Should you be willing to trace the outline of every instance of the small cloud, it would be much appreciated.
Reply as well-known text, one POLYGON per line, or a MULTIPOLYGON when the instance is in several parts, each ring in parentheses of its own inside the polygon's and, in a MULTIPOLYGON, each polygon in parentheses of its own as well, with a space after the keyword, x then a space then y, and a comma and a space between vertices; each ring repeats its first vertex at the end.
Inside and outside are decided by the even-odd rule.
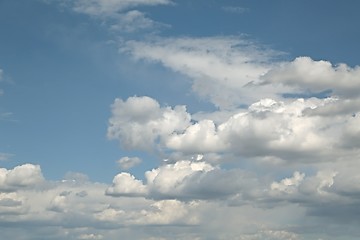
POLYGON ((0 151, 0 161, 6 161, 11 160, 9 159, 15 155, 13 154, 5 153, 1 153, 0 151))
POLYGON ((137 157, 123 157, 117 161, 118 166, 122 169, 125 170, 127 170, 141 163, 143 161, 139 158, 137 157))
POLYGON ((222 10, 226 12, 240 14, 244 13, 249 11, 249 8, 247 8, 236 6, 226 6, 222 7, 222 10))
POLYGON ((80 235, 78 239, 83 239, 81 240, 86 239, 103 239, 103 236, 99 234, 83 234, 81 235, 80 235))
POLYGON ((89 177, 85 174, 77 172, 67 172, 64 177, 63 181, 68 181, 80 183, 88 182, 89 181, 89 177))
POLYGON ((119 197, 117 196, 134 196, 132 197, 145 196, 147 193, 147 189, 145 185, 144 186, 141 180, 137 180, 134 176, 128 173, 124 172, 122 172, 114 177, 112 186, 107 189, 106 191, 106 195, 119 197))

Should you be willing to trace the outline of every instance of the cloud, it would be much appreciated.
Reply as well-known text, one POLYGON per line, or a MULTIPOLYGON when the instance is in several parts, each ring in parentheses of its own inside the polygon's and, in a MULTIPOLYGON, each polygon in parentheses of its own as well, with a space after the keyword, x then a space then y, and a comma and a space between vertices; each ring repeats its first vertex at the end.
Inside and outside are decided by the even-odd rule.
POLYGON ((25 164, 24 165, 16 166, 14 169, 8 170, 4 168, 0 168, 0 189, 5 190, 10 190, 14 189, 18 187, 28 187, 33 186, 42 182, 44 179, 42 175, 41 170, 39 165, 25 164))
POLYGON ((205 37, 201 38, 155 38, 151 40, 143 41, 129 41, 123 46, 121 50, 129 53, 136 59, 140 60, 142 59, 160 63, 165 66, 190 78, 193 82, 192 88, 199 96, 209 100, 217 106, 223 108, 228 108, 255 101, 262 97, 276 97, 276 92, 280 91, 280 88, 275 89, 270 86, 266 86, 258 85, 260 77, 273 67, 272 61, 278 57, 280 53, 260 46, 243 37, 205 37))
POLYGON ((153 31, 164 27, 168 27, 168 25, 157 22, 147 17, 145 13, 138 10, 135 8, 147 6, 166 5, 174 4, 169 0, 73 0, 55 0, 58 5, 66 9, 69 9, 75 12, 87 15, 94 18, 102 21, 103 26, 112 33, 124 35, 142 31, 153 31))
POLYGON ((14 192, 8 193, 2 193, 4 192, 0 193, 0 213, 6 215, 18 215, 25 214, 27 210, 28 209, 23 206, 23 202, 26 200, 18 194, 14 192))
MULTIPOLYGON (((270 173, 262 175, 240 169, 225 169, 208 164, 205 157, 191 160, 185 160, 163 165, 145 173, 145 184, 126 173, 121 173, 115 176, 113 185, 109 187, 105 184, 83 181, 64 180, 55 182, 44 180, 42 186, 37 184, 24 187, 16 185, 11 192, 0 192, 0 222, 2 233, 6 237, 11 230, 13 236, 24 234, 22 229, 26 229, 28 236, 39 236, 57 239, 116 239, 120 236, 133 237, 132 239, 162 238, 167 239, 212 239, 235 239, 241 235, 243 239, 302 239, 311 234, 302 223, 305 218, 307 222, 316 221, 319 227, 327 225, 329 220, 341 219, 345 221, 356 220, 358 211, 350 211, 359 207, 360 191, 357 182, 359 175, 356 170, 358 165, 357 161, 349 162, 349 168, 332 166, 327 170, 321 169, 313 174, 296 171, 288 177, 278 180, 270 173), (118 193, 117 198, 104 194, 111 190, 118 193), (21 228, 14 234, 14 226, 21 228), (341 215, 334 208, 344 211, 341 215), (222 221, 225 215, 228 221, 222 221), (324 220, 319 222, 319 217, 324 220), (184 232, 184 227, 189 230, 184 232)), ((325 237, 337 231, 333 229, 325 237)), ((22 166, 17 166, 8 173, 22 166)))
POLYGON ((120 159, 117 162, 120 168, 124 170, 127 170, 141 163, 143 161, 140 158, 136 157, 124 157, 120 159))
POLYGON ((130 0, 132 1, 126 0, 81 0, 69 1, 65 0, 64 3, 68 4, 72 7, 75 12, 83 13, 94 16, 111 16, 127 9, 140 6, 153 6, 158 5, 169 4, 172 2, 168 0, 130 0))
MULTIPOLYGON (((0 151, 0 161, 8 161, 10 158, 14 156, 14 154, 6 153, 1 153, 0 151)), ((1 120, 1 115, 0 118, 1 120)))
POLYGON ((236 6, 225 6, 221 8, 224 11, 230 13, 242 14, 248 12, 249 10, 249 8, 247 8, 236 6))
POLYGON ((294 174, 292 178, 286 178, 282 180, 280 181, 282 182, 273 182, 271 185, 271 190, 290 193, 294 191, 294 188, 298 187, 301 182, 304 179, 305 175, 304 173, 294 172, 294 174))
MULTIPOLYGON (((337 161, 345 156, 349 159, 357 156, 358 150, 353 147, 357 144, 358 120, 357 114, 348 114, 352 107, 356 108, 354 104, 350 104, 348 111, 338 112, 336 118, 321 113, 320 108, 337 109, 339 104, 348 104, 331 97, 323 99, 312 98, 306 99, 286 99, 282 102, 271 99, 263 99, 250 105, 247 109, 243 108, 231 112, 228 117, 221 120, 202 119, 194 120, 192 115, 187 112, 185 106, 161 107, 157 101, 148 97, 132 97, 124 101, 118 98, 112 106, 113 116, 109 119, 108 138, 119 140, 121 146, 128 149, 143 150, 172 158, 178 153, 179 157, 188 155, 205 154, 219 154, 220 156, 225 154, 252 159, 277 159, 274 164, 279 162, 302 164, 337 161)), ((212 115, 202 115, 208 117, 212 115)))
POLYGON ((121 173, 117 175, 116 175, 113 180, 113 185, 106 190, 106 194, 108 195, 115 196, 143 196, 147 193, 147 189, 146 188, 140 180, 134 179, 136 178, 128 173, 121 173))
POLYGON ((109 121, 108 133, 107 134, 110 139, 117 139, 121 142, 122 146, 128 149, 132 149, 149 150, 153 149, 156 142, 163 137, 177 131, 183 131, 190 123, 190 116, 186 111, 185 106, 176 106, 175 108, 165 107, 161 107, 157 101, 148 97, 131 97, 124 101, 117 98, 112 106, 112 116, 109 121))
POLYGON ((100 239, 103 239, 103 236, 99 234, 81 234, 78 239, 86 240, 89 239, 98 239, 96 240, 100 239))
POLYGON ((110 30, 114 32, 120 32, 131 33, 142 30, 151 30, 163 27, 168 27, 168 25, 159 23, 149 18, 143 13, 137 10, 132 10, 122 14, 118 14, 109 25, 110 25, 110 30))
POLYGON ((357 97, 360 89, 360 67, 358 66, 352 68, 343 63, 334 66, 328 61, 321 60, 317 62, 309 57, 299 57, 294 60, 295 61, 283 63, 279 66, 272 69, 262 77, 267 82, 272 83, 276 83, 297 88, 302 91, 320 92, 332 89, 333 93, 344 98, 352 98, 357 97))
POLYGON ((151 199, 177 199, 182 200, 205 199, 226 199, 234 195, 242 193, 244 195, 250 194, 251 188, 259 185, 255 176, 245 171, 237 170, 224 170, 213 166, 203 161, 199 160, 192 161, 188 160, 182 160, 169 164, 165 164, 159 167, 145 173, 146 185, 136 179, 128 173, 121 173, 116 176, 113 181, 113 185, 107 189, 106 193, 111 196, 120 197, 120 196, 145 197, 151 199))

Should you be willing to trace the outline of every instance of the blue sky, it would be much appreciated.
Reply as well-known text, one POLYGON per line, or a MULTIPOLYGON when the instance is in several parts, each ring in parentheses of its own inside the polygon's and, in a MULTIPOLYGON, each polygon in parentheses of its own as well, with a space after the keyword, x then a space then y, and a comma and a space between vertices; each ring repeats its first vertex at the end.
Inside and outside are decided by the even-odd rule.
POLYGON ((358 1, 303 1, 131 0, 1 0, 0 6, 0 229, 8 238, 25 239, 118 239, 120 235, 130 239, 355 239, 359 237, 357 210, 360 204, 357 169, 360 155, 359 135, 360 85, 359 51, 360 31, 355 25, 360 21, 358 1))

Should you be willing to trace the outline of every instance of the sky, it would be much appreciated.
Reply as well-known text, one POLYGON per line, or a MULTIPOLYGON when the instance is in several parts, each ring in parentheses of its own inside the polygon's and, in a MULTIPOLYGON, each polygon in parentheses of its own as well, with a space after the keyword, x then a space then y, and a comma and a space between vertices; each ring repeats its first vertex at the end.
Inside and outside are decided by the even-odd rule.
POLYGON ((50 239, 221 240, 326 240, 359 239, 360 209, 360 164, 360 31, 358 27, 360 2, 356 0, 290 0, 195 0, 0 0, 0 229, 2 237, 9 239, 50 239))

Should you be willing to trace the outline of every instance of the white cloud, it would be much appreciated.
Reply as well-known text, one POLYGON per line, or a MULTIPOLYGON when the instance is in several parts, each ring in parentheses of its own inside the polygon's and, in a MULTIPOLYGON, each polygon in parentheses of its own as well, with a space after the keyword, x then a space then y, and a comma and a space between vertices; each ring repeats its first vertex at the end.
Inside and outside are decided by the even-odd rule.
POLYGON ((172 4, 172 1, 168 0, 55 0, 59 5, 76 12, 88 15, 102 21, 103 25, 112 32, 117 34, 122 33, 120 34, 132 33, 140 31, 152 31, 164 27, 168 27, 168 25, 157 22, 147 17, 145 13, 138 10, 135 8, 147 6, 166 5, 172 4))
POLYGON ((113 185, 106 190, 106 194, 108 195, 117 196, 142 196, 146 195, 147 191, 146 187, 143 184, 140 180, 134 179, 136 178, 128 173, 123 172, 115 176, 113 180, 113 185))
POLYGON ((254 175, 245 171, 237 170, 223 170, 201 160, 193 159, 193 161, 187 160, 181 160, 174 163, 165 164, 159 167, 145 173, 145 184, 135 178, 128 173, 122 173, 115 176, 112 186, 107 189, 106 193, 111 196, 119 197, 121 196, 144 197, 151 199, 177 199, 181 200, 204 199, 225 199, 238 194, 254 194, 253 187, 258 187, 259 183, 254 175))
POLYGON ((309 57, 298 57, 293 61, 280 64, 280 66, 272 69, 262 77, 266 82, 282 84, 297 88, 299 90, 304 91, 319 92, 327 90, 332 90, 334 94, 344 97, 349 98, 357 97, 360 90, 360 67, 358 66, 352 68, 344 64, 340 64, 333 66, 330 62, 322 60, 317 62, 309 57))
POLYGON ((293 177, 291 178, 286 178, 282 180, 279 182, 273 182, 271 185, 271 190, 279 191, 284 192, 290 193, 294 191, 295 191, 296 187, 298 187, 303 180, 305 176, 305 174, 304 173, 294 172, 293 177))
POLYGON ((126 170, 127 170, 141 163, 143 161, 140 158, 136 157, 123 157, 117 161, 118 164, 121 169, 126 170))
MULTIPOLYGON (((76 0, 70 3, 76 12, 84 13, 89 15, 98 16, 110 16, 116 14, 121 11, 131 8, 139 6, 150 6, 168 4, 172 2, 168 0, 76 0)), ((69 1, 65 1, 66 3, 69 1)))
POLYGON ((212 237, 216 239, 246 239, 298 239, 306 238, 307 233, 302 231, 304 218, 307 222, 316 221, 321 226, 328 223, 319 221, 319 217, 336 220, 333 209, 335 205, 347 213, 346 219, 357 219, 357 211, 350 212, 349 206, 355 209, 360 205, 360 192, 357 182, 359 175, 356 171, 356 161, 350 163, 350 172, 345 168, 339 168, 336 173, 330 169, 307 175, 295 171, 293 176, 275 182, 271 174, 262 176, 236 169, 226 170, 212 166, 204 161, 206 156, 201 159, 192 161, 184 160, 162 166, 146 173, 146 184, 142 184, 128 173, 121 173, 115 177, 113 188, 121 186, 118 190, 125 194, 121 197, 114 198, 104 194, 108 187, 104 184, 87 181, 73 181, 69 180, 56 182, 45 181, 42 186, 34 185, 24 188, 16 186, 13 192, 0 192, 0 222, 4 236, 11 230, 14 237, 14 223, 20 228, 18 234, 22 233, 22 229, 32 223, 37 223, 27 232, 28 236, 37 236, 35 231, 42 232, 43 237, 52 236, 56 239, 118 239, 119 235, 139 239, 156 238, 173 239, 208 239, 212 237), (146 187, 148 196, 143 192, 135 197, 129 193, 146 187), (230 207, 228 205, 235 197, 238 202, 230 207), (166 198, 157 201, 148 197, 166 198), (184 231, 184 226, 192 231, 184 231), (295 228, 299 234, 292 233, 295 228), (310 215, 315 213, 316 219, 310 215), (44 232, 45 228, 52 230, 44 232))
POLYGON ((44 179, 42 175, 41 170, 39 165, 25 164, 23 165, 17 166, 13 169, 9 170, 2 168, 0 168, 0 189, 6 190, 10 190, 14 188, 21 187, 25 187, 34 186, 37 184, 41 183, 44 179))
POLYGON ((116 32, 124 32, 131 33, 142 30, 150 30, 155 29, 159 27, 165 27, 168 25, 159 23, 147 17, 144 13, 137 10, 132 10, 122 14, 119 14, 113 19, 113 23, 110 23, 110 30, 116 32))
POLYGON ((236 6, 226 6, 222 7, 222 10, 226 12, 233 13, 242 14, 249 11, 249 8, 242 7, 236 6))
POLYGON ((190 212, 197 206, 196 202, 184 203, 177 200, 161 200, 151 205, 151 211, 145 210, 140 213, 144 216, 133 222, 139 224, 162 224, 160 225, 167 224, 184 224, 188 225, 197 224, 198 220, 196 216, 190 212))
MULTIPOLYGON (((118 139, 122 146, 128 149, 144 150, 174 157, 178 153, 179 157, 186 155, 199 154, 231 154, 239 157, 277 159, 283 162, 304 163, 331 161, 335 161, 346 156, 350 158, 357 156, 358 150, 352 146, 357 146, 358 116, 353 114, 348 114, 349 110, 344 112, 338 111, 337 117, 331 117, 323 113, 330 110, 320 110, 327 108, 334 112, 339 105, 348 103, 339 101, 334 98, 318 99, 317 98, 277 101, 270 99, 263 99, 250 105, 247 109, 240 109, 231 112, 232 116, 222 119, 216 123, 209 119, 192 120, 192 116, 186 112, 185 106, 167 107, 161 107, 157 101, 148 97, 131 97, 125 101, 117 99, 112 106, 113 115, 109 121, 108 135, 110 139, 118 139)), ((349 109, 355 106, 351 102, 349 109)))
POLYGON ((103 239, 103 236, 99 234, 82 234, 77 238, 80 239, 84 240, 91 239, 97 239, 95 240, 103 239))
POLYGON ((166 146, 171 149, 178 150, 182 152, 196 153, 211 152, 218 152, 226 149, 226 144, 220 138, 217 133, 217 129, 213 121, 209 120, 202 120, 190 126, 186 129, 184 133, 180 134, 175 133, 170 136, 166 142, 166 146))
POLYGON ((1 192, 0 195, 0 213, 6 215, 16 215, 25 214, 27 210, 27 208, 23 206, 23 202, 26 200, 18 194, 14 192, 9 193, 5 193, 1 192))
POLYGON ((122 50, 127 51, 136 59, 143 59, 158 62, 175 71, 190 77, 193 82, 193 90, 202 97, 208 99, 217 106, 224 108, 233 107, 240 104, 249 103, 259 99, 259 97, 276 97, 275 93, 279 91, 279 88, 275 89, 271 86, 266 86, 258 85, 260 77, 268 71, 272 66, 271 60, 280 54, 276 52, 259 46, 241 37, 204 37, 202 38, 157 38, 150 41, 128 41, 122 50))
POLYGON ((185 161, 179 161, 174 164, 167 164, 155 169, 146 172, 145 174, 147 182, 147 186, 153 197, 168 198, 178 197, 179 198, 186 197, 185 194, 188 182, 192 178, 190 177, 198 174, 203 175, 215 168, 204 162, 194 162, 183 160, 185 161))
POLYGON ((158 141, 158 139, 178 131, 183 131, 190 123, 190 116, 186 111, 185 106, 177 106, 173 109, 169 107, 160 107, 159 103, 153 99, 148 97, 131 97, 124 101, 117 98, 112 106, 112 112, 113 116, 109 119, 108 136, 111 139, 118 139, 121 143, 123 147, 130 149, 150 150, 154 148, 154 144, 158 141))

